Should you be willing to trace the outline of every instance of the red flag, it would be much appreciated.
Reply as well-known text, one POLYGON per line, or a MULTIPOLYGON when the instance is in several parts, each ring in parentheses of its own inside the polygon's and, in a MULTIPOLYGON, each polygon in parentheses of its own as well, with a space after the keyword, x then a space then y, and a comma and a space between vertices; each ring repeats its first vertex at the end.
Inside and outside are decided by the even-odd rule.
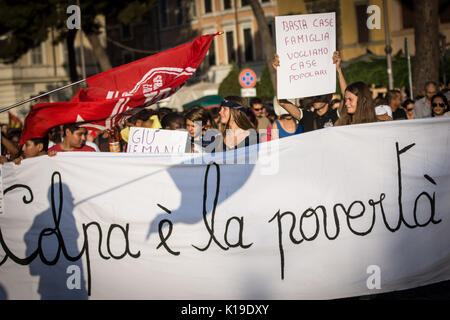
POLYGON ((19 118, 15 115, 8 111, 8 117, 9 127, 12 128, 20 128, 22 127, 22 123, 19 118))
POLYGON ((63 102, 39 104, 35 105, 26 118, 20 141, 20 146, 31 138, 44 137, 50 128, 58 125, 72 123, 82 123, 81 126, 94 130, 102 130, 110 128, 146 107, 173 94, 193 75, 205 56, 215 35, 201 36, 188 43, 116 68, 109 70, 86 79, 89 88, 79 91, 70 102, 63 102))

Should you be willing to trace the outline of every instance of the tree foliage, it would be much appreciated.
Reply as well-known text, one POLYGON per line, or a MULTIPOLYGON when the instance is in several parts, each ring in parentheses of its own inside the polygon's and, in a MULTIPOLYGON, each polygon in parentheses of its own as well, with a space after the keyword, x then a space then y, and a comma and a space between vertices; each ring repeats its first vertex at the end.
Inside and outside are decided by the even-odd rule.
MULTIPOLYGON (((375 84, 376 87, 388 87, 387 62, 385 58, 371 58, 370 61, 360 61, 352 63, 343 69, 344 76, 348 84, 359 81, 363 81, 369 85, 375 84)), ((398 55, 393 58, 392 62, 394 79, 394 85, 396 88, 400 88, 404 86, 408 86, 408 70, 406 57, 398 55)), ((339 87, 336 92, 340 92, 339 87)), ((412 65, 414 59, 412 57, 412 65)))
POLYGON ((57 25, 59 11, 54 9, 58 1, 54 0, 47 0, 36 2, 32 2, 21 0, 7 1, 9 0, 0 0, 0 59, 7 63, 15 62, 18 59, 30 49, 34 48, 47 39, 49 28, 53 26, 57 25))
POLYGON ((270 101, 273 99, 274 95, 274 90, 271 79, 269 67, 266 63, 265 65, 260 78, 260 82, 259 80, 256 85, 257 95, 262 101, 270 101))
POLYGON ((239 77, 240 71, 236 64, 237 63, 232 62, 232 67, 229 73, 223 80, 219 86, 218 93, 219 95, 226 96, 231 95, 236 96, 240 96, 241 94, 240 90, 241 88, 238 77, 239 77))
MULTIPOLYGON (((67 38, 69 31, 66 26, 66 22, 69 16, 66 11, 68 6, 78 3, 76 1, 58 0, 43 0, 31 2, 24 0, 0 0, 0 59, 7 63, 11 63, 17 60, 24 54, 31 49, 36 47, 48 39, 50 29, 56 30, 57 37, 54 41, 59 42, 67 38)), ((115 16, 122 23, 127 24, 133 21, 138 20, 150 12, 150 10, 156 5, 156 0, 111 1, 105 0, 84 0, 80 2, 82 30, 87 34, 98 34, 101 27, 96 19, 98 15, 104 15, 115 16)))

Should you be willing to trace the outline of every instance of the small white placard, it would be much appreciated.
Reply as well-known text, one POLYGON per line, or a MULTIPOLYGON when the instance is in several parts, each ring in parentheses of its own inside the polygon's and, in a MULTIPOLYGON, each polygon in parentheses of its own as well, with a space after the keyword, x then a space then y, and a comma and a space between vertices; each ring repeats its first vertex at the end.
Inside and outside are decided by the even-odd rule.
POLYGON ((256 97, 257 94, 256 89, 257 88, 241 88, 241 96, 244 97, 256 97))
POLYGON ((332 61, 333 54, 336 49, 336 14, 330 13, 299 15, 279 16, 275 17, 277 54, 280 60, 280 65, 277 70, 278 99, 300 98, 332 93, 336 92, 336 68, 332 61))
POLYGON ((188 142, 188 132, 186 131, 170 130, 156 129, 137 127, 131 127, 128 140, 127 153, 168 154, 182 154, 187 150, 188 142))

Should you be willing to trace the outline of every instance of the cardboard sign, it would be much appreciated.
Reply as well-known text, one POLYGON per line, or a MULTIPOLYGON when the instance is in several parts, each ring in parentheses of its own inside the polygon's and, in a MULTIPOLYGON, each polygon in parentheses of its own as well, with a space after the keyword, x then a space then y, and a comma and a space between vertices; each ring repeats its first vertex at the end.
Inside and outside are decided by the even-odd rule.
POLYGON ((283 99, 309 97, 336 92, 336 68, 332 61, 333 54, 336 49, 336 20, 335 13, 331 13, 300 15, 280 16, 275 18, 276 28, 276 39, 277 51, 280 61, 280 65, 277 70, 278 86, 278 98, 283 99))
POLYGON ((188 144, 188 131, 167 130, 136 127, 131 127, 128 142, 127 153, 168 154, 180 154, 186 152, 188 144))

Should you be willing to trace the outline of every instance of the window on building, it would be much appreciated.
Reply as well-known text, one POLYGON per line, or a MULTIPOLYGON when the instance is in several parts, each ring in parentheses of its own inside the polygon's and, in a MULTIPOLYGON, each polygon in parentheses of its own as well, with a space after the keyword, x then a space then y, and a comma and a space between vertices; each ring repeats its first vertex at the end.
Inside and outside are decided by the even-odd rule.
POLYGON ((405 29, 414 27, 414 14, 413 5, 412 3, 406 4, 402 3, 402 12, 403 28, 405 29))
POLYGON ((271 21, 267 23, 268 25, 270 34, 274 45, 275 45, 275 37, 274 24, 274 20, 271 21))
POLYGON ((207 13, 211 13, 212 11, 212 0, 204 0, 204 6, 205 14, 207 13))
POLYGON ((236 53, 234 47, 234 40, 233 31, 227 31, 226 34, 227 53, 227 55, 229 65, 232 61, 236 62, 236 53))
POLYGON ((62 60, 63 64, 68 63, 69 61, 69 56, 67 44, 65 41, 61 43, 62 55, 62 60))
POLYGON ((42 65, 43 63, 43 57, 42 48, 41 44, 31 50, 31 64, 34 65, 42 65))
POLYGON ((197 0, 190 0, 189 4, 189 17, 191 21, 197 17, 197 0))
POLYGON ((241 0, 241 7, 247 6, 251 5, 250 4, 248 0, 241 0))
POLYGON ((232 8, 232 0, 223 0, 223 6, 224 10, 227 10, 232 8))
POLYGON ((31 84, 22 84, 20 88, 20 90, 23 98, 24 97, 26 99, 28 98, 35 93, 35 84, 33 83, 31 84))
POLYGON ((358 38, 358 43, 365 43, 369 42, 369 30, 367 27, 367 5, 363 4, 357 4, 359 5, 355 5, 357 22, 358 38))
POLYGON ((244 35, 244 39, 245 57, 245 61, 252 61, 254 60, 253 53, 253 40, 252 33, 250 28, 247 28, 243 30, 244 35))
POLYGON ((272 38, 273 39, 275 38, 273 28, 274 30, 273 26, 273 22, 269 22, 271 23, 268 23, 269 31, 272 38))
POLYGON ((272 0, 261 0, 262 3, 268 3, 272 0))
POLYGON ((211 66, 216 65, 216 61, 215 46, 215 40, 214 38, 210 46, 208 53, 208 62, 209 66, 211 66))
POLYGON ((134 61, 134 56, 133 52, 127 51, 122 51, 122 64, 126 64, 134 61))
POLYGON ((450 23, 450 4, 448 0, 440 0, 439 3, 439 10, 440 22, 443 23, 450 23))
POLYGON ((184 11, 183 2, 182 0, 176 0, 176 7, 175 11, 176 19, 176 24, 179 25, 183 24, 184 11))
POLYGON ((167 27, 169 23, 168 10, 167 5, 167 1, 165 0, 160 0, 159 3, 160 19, 160 23, 161 27, 167 27))
POLYGON ((131 40, 133 38, 132 29, 130 24, 121 24, 121 40, 131 40))

